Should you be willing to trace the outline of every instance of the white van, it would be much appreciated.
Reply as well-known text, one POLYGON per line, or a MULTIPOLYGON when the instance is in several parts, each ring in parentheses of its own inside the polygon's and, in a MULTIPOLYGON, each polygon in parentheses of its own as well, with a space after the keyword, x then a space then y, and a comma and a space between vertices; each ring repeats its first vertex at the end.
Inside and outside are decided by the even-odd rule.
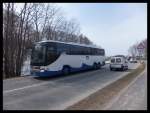
POLYGON ((128 63, 125 57, 123 56, 113 56, 111 59, 110 66, 110 70, 116 69, 127 70, 128 68, 128 63))

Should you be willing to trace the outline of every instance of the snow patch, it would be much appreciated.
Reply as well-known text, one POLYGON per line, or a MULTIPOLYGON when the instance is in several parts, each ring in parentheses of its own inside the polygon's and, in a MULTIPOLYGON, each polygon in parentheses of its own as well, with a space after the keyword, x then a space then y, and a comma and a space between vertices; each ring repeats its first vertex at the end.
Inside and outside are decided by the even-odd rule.
POLYGON ((31 75, 30 74, 30 57, 29 55, 25 61, 24 61, 21 71, 21 76, 31 75))

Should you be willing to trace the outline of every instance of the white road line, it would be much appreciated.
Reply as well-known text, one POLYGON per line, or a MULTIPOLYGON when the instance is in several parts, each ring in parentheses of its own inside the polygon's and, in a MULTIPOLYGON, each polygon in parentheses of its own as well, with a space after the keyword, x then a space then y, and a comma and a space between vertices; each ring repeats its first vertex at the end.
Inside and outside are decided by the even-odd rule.
POLYGON ((10 90, 3 91, 3 94, 8 93, 19 90, 28 89, 26 88, 36 87, 42 85, 48 84, 49 83, 53 83, 51 82, 43 82, 45 83, 36 84, 32 85, 19 88, 10 90))

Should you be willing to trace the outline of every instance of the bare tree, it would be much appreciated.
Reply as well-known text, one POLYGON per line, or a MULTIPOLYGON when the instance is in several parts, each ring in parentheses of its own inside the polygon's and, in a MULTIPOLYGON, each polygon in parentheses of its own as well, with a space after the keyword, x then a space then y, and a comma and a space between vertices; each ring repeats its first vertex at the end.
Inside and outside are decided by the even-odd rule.
POLYGON ((142 55, 143 57, 144 55, 147 56, 147 39, 145 39, 141 41, 136 43, 129 48, 128 51, 133 57, 142 55), (140 44, 142 44, 145 48, 144 47, 143 51, 139 52, 137 48, 139 45, 140 44))
POLYGON ((80 27, 78 23, 75 19, 71 19, 70 21, 66 20, 62 12, 61 13, 61 9, 54 4, 50 4, 28 3, 24 3, 22 8, 17 13, 15 7, 18 4, 12 3, 5 3, 3 8, 3 44, 4 42, 3 49, 3 77, 6 78, 16 76, 20 76, 21 72, 21 68, 23 64, 23 62, 27 55, 27 49, 31 48, 34 42, 40 41, 46 37, 47 39, 64 41, 67 42, 78 42, 79 39, 81 43, 89 44, 90 42, 88 38, 88 37, 80 35, 80 27))
POLYGON ((42 33, 43 35, 41 36, 48 38, 46 39, 57 40, 57 30, 58 30, 60 26, 62 21, 64 18, 60 12, 60 8, 59 8, 54 5, 50 4, 49 6, 49 3, 46 7, 48 8, 46 8, 46 12, 47 14, 45 15, 45 19, 44 24, 42 29, 42 33))
POLYGON ((25 3, 23 8, 21 10, 19 15, 17 16, 15 13, 14 7, 14 3, 8 3, 8 4, 4 6, 7 6, 7 9, 5 9, 6 14, 3 15, 6 17, 6 20, 3 22, 6 23, 3 27, 4 31, 3 39, 4 39, 4 58, 3 56, 5 66, 4 67, 4 71, 6 76, 5 77, 15 76, 19 76, 20 74, 21 67, 23 58, 24 57, 25 45, 27 30, 29 16, 31 11, 29 9, 32 7, 28 7, 27 3, 25 3))
POLYGON ((129 52, 133 57, 137 56, 138 52, 137 47, 137 45, 134 45, 130 47, 128 51, 129 51, 129 52))
POLYGON ((141 43, 144 47, 143 53, 142 53, 145 58, 147 58, 147 39, 145 39, 141 41, 141 43))
POLYGON ((3 25, 4 31, 3 38, 4 44, 3 49, 4 47, 3 52, 3 57, 4 61, 3 59, 4 63, 4 77, 7 77, 9 72, 9 70, 6 70, 9 68, 8 53, 8 48, 7 44, 9 36, 9 30, 10 16, 10 3, 7 3, 6 5, 5 3, 6 13, 4 11, 5 14, 3 19, 5 19, 5 21, 3 25))

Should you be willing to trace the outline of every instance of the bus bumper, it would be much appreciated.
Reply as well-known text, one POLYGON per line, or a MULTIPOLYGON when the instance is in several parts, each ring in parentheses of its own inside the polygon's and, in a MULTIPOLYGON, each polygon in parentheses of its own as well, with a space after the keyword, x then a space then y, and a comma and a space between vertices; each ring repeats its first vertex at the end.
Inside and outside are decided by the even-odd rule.
POLYGON ((35 71, 37 72, 33 71, 31 72, 31 76, 45 77, 47 77, 54 76, 62 73, 60 72, 62 71, 44 71, 42 72, 38 71, 40 72, 35 71))

